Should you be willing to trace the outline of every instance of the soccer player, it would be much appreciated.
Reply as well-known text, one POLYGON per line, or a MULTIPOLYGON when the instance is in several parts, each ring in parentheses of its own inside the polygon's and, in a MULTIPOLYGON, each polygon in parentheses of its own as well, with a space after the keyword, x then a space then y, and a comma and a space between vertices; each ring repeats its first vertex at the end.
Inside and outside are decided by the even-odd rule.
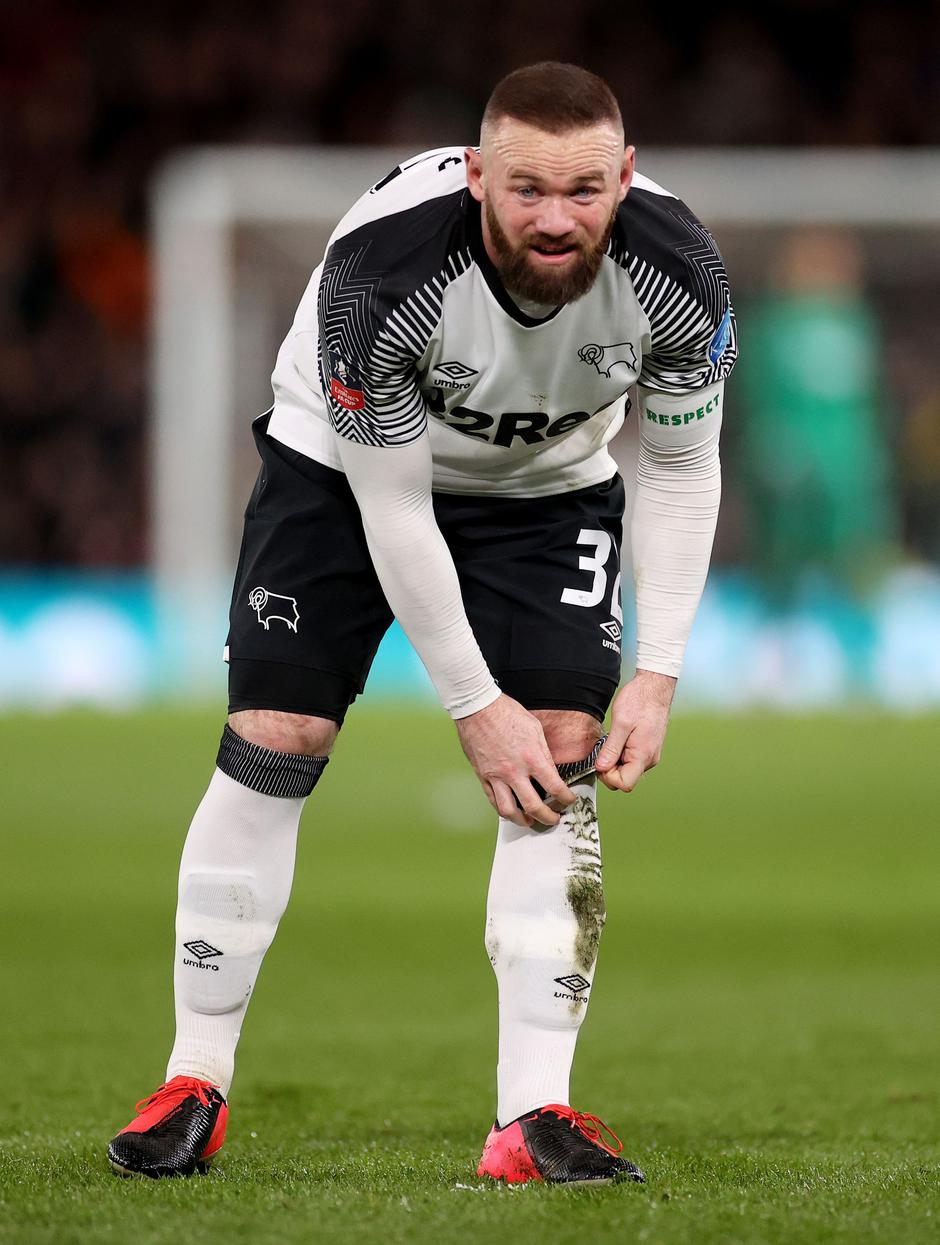
POLYGON ((544 62, 514 72, 497 85, 484 112, 480 148, 442 148, 406 161, 361 197, 336 228, 276 360, 273 408, 254 423, 262 467, 248 506, 229 619, 230 710, 211 782, 189 830, 182 856, 176 922, 175 994, 177 1033, 164 1082, 108 1148, 115 1171, 159 1176, 203 1170, 223 1143, 236 1044, 257 975, 289 897, 301 809, 322 774, 350 703, 363 689, 374 652, 394 613, 423 660, 499 821, 486 918, 486 945, 498 982, 499 1036, 496 1118, 477 1173, 509 1181, 598 1182, 644 1179, 609 1128, 569 1104, 569 1076, 579 1028, 588 1007, 605 910, 594 774, 613 790, 629 791, 660 757, 674 686, 707 571, 719 499, 719 428, 736 339, 727 280, 712 238, 682 201, 635 171, 616 101, 604 81, 576 66, 544 62), (619 691, 621 622, 619 554, 625 491, 607 446, 621 425, 635 383, 641 439, 632 534, 638 625, 637 672, 619 691), (600 729, 613 698, 610 734, 600 729))

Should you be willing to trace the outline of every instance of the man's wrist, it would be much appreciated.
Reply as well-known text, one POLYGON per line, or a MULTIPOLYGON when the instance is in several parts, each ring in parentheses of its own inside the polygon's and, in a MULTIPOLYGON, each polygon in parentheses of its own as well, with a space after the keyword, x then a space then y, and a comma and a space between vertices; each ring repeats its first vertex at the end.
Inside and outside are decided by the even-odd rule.
POLYGON ((635 673, 633 681, 643 684, 652 691, 668 705, 672 702, 678 677, 650 670, 638 668, 635 673))

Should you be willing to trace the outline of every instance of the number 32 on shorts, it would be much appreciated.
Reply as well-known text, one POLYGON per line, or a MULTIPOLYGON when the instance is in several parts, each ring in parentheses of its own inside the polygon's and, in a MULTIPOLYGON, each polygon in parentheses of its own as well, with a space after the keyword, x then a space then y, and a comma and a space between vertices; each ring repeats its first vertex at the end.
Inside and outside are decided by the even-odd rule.
MULTIPOLYGON (((593 578, 589 588, 570 587, 563 589, 560 599, 562 603, 587 608, 596 607, 606 597, 608 582, 607 564, 612 548, 612 537, 601 529, 581 529, 577 544, 593 549, 593 553, 582 554, 579 559, 579 570, 592 573, 593 578)), ((621 600, 621 574, 618 570, 614 580, 610 603, 610 615, 622 625, 623 619, 621 600)))

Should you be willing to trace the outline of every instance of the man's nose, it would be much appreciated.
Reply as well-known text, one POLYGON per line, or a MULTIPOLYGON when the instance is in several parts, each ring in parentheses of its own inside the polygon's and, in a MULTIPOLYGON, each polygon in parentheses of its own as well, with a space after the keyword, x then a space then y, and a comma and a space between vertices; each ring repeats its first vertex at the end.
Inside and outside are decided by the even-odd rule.
POLYGON ((561 198, 548 198, 543 201, 539 215, 535 223, 540 232, 553 237, 562 237, 572 232, 575 227, 574 217, 566 201, 561 198))

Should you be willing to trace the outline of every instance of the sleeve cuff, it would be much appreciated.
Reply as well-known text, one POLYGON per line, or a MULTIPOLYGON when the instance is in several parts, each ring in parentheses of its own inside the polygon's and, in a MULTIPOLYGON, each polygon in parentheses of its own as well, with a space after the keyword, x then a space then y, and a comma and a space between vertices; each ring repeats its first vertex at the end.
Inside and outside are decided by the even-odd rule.
POLYGON ((447 707, 450 715, 455 721, 469 716, 487 707, 498 699, 502 693, 495 681, 491 681, 488 687, 467 701, 462 702, 456 705, 447 707))
POLYGON ((638 649, 636 660, 636 669, 676 678, 681 674, 682 660, 662 658, 649 658, 641 655, 638 649))

